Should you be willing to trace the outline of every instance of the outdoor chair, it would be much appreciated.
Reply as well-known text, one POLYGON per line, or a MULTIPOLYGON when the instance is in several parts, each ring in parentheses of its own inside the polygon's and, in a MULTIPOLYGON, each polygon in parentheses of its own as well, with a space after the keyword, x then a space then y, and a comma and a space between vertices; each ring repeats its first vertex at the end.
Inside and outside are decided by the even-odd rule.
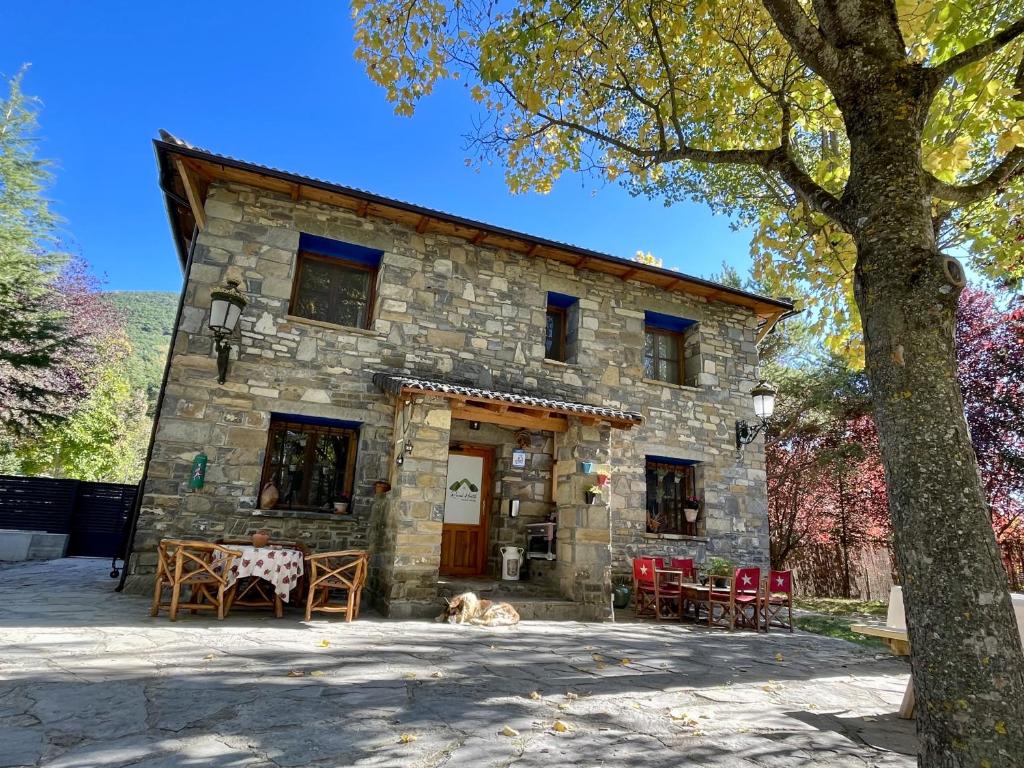
POLYGON ((760 569, 755 567, 737 568, 733 577, 712 577, 712 585, 717 581, 725 581, 725 588, 712 588, 709 595, 708 612, 708 626, 725 626, 732 630, 738 626, 751 628, 759 632, 760 624, 760 590, 761 584, 760 569))
POLYGON ((793 631, 793 576, 791 570, 781 571, 771 570, 763 586, 762 614, 766 633, 772 625, 793 631))
POLYGON ((354 618, 358 618, 362 589, 365 583, 368 569, 368 553, 364 551, 348 550, 308 555, 305 559, 309 565, 308 574, 308 590, 305 616, 305 620, 309 621, 313 612, 344 613, 346 622, 351 622, 354 618), (344 603, 332 603, 332 593, 344 592, 344 603))
POLYGON ((670 563, 670 569, 682 571, 684 581, 693 581, 696 575, 695 566, 693 558, 671 558, 670 563))
POLYGON ((682 570, 656 568, 654 584, 655 594, 654 604, 655 610, 655 618, 659 620, 666 617, 681 619, 683 614, 683 599, 682 586, 684 577, 682 570))
POLYGON ((223 619, 230 607, 226 598, 227 580, 233 561, 241 553, 216 544, 198 541, 164 539, 159 543, 157 569, 151 615, 157 616, 161 607, 167 607, 170 620, 176 621, 179 608, 189 609, 194 613, 200 610, 216 610, 218 619, 223 619), (163 602, 163 593, 169 587, 171 591, 169 602, 163 602), (182 587, 189 590, 187 602, 182 602, 182 587))
POLYGON ((657 617, 655 579, 656 564, 654 558, 634 558, 633 565, 634 607, 636 617, 657 617))

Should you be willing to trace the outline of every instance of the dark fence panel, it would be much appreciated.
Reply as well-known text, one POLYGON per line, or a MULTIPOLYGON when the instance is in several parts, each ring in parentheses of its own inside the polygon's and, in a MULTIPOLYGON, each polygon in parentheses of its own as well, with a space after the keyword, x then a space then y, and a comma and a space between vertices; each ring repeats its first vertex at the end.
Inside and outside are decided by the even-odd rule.
POLYGON ((0 528, 43 531, 50 533, 70 534, 68 555, 79 556, 112 557, 121 552, 126 522, 132 510, 138 489, 135 485, 90 482, 74 480, 0 475, 0 528))

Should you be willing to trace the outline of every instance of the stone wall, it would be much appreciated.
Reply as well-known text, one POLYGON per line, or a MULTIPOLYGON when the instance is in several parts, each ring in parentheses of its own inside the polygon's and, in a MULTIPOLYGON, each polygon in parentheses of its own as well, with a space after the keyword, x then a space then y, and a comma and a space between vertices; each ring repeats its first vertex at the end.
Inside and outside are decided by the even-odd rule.
POLYGON ((627 431, 612 430, 609 439, 613 483, 607 503, 615 568, 622 569, 629 553, 677 547, 726 555, 745 562, 766 564, 768 547, 762 443, 747 446, 738 460, 732 432, 736 418, 753 419, 749 390, 756 380, 755 315, 745 308, 674 293, 536 257, 506 252, 447 236, 418 232, 396 223, 241 185, 212 184, 206 204, 207 227, 199 234, 185 290, 185 306, 173 346, 173 360, 147 480, 130 574, 148 586, 156 541, 169 534, 212 538, 266 528, 282 535, 309 538, 319 548, 371 548, 394 501, 374 506, 373 481, 393 477, 394 404, 375 389, 370 378, 376 370, 396 370, 643 412, 646 423, 627 431), (319 513, 285 514, 257 511, 258 490, 271 412, 361 422, 352 515, 345 519, 319 513), (333 327, 288 315, 300 231, 381 250, 374 317, 369 330, 333 327), (646 535, 644 455, 699 460, 707 539, 680 542, 646 535), (675 386, 643 379, 643 322, 645 310, 698 320, 698 387, 675 386), (250 302, 242 318, 227 384, 218 386, 211 334, 207 328, 210 291, 230 270, 241 273, 250 302), (543 359, 547 291, 579 297, 576 362, 567 365, 543 359), (206 487, 200 494, 187 492, 190 461, 202 449, 210 458, 206 487))

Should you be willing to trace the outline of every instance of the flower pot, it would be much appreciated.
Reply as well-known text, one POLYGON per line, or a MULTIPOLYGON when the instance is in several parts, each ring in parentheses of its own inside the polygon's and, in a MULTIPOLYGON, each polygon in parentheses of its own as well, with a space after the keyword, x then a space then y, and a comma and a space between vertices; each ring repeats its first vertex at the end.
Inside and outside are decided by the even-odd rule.
POLYGON ((684 516, 687 523, 692 523, 696 522, 699 513, 699 509, 695 508, 684 508, 684 516))
POLYGON ((613 590, 613 604, 616 609, 623 609, 628 607, 631 594, 630 586, 623 584, 616 586, 613 590))
POLYGON ((270 541, 270 535, 265 531, 259 531, 252 534, 251 540, 254 547, 260 548, 268 546, 270 541))
POLYGON ((584 474, 593 474, 595 465, 594 461, 582 461, 581 464, 582 470, 584 474))
POLYGON ((279 491, 272 481, 265 484, 260 494, 259 503, 261 509, 273 509, 276 505, 279 499, 279 491))
POLYGON ((374 492, 378 495, 386 493, 391 489, 391 485, 386 481, 377 481, 374 485, 374 492))
POLYGON ((588 491, 587 490, 584 494, 586 504, 591 505, 596 504, 600 497, 600 494, 593 493, 588 491))
POLYGON ((343 515, 348 514, 349 506, 349 502, 334 502, 334 510, 335 514, 343 515))

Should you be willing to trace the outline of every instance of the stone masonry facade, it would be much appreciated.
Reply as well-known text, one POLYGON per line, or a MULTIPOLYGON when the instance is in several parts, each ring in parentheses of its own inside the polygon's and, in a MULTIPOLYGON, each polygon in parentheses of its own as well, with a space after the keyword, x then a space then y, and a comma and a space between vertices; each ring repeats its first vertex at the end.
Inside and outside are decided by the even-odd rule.
MULTIPOLYGON (((378 604, 396 616, 429 612, 435 600, 448 446, 478 436, 452 417, 450 403, 439 397, 416 397, 408 434, 399 435, 397 403, 373 386, 374 372, 392 371, 641 412, 645 423, 626 430, 571 420, 567 433, 534 433, 528 471, 511 472, 509 440, 487 425, 479 439, 497 446, 494 503, 512 495, 523 500, 523 523, 556 511, 559 524, 559 562, 550 577, 566 595, 603 611, 612 577, 628 572, 628 559, 639 554, 727 557, 746 564, 767 566, 768 544, 763 446, 760 440, 736 452, 734 421, 753 418, 750 390, 757 378, 756 315, 748 308, 674 292, 445 235, 418 232, 399 223, 236 183, 214 182, 205 200, 206 223, 194 247, 129 570, 131 588, 149 588, 158 539, 238 537, 264 528, 277 537, 303 539, 313 550, 370 549, 371 587, 378 604), (351 515, 258 509, 259 488, 271 414, 332 419, 360 424, 351 515), (288 312, 301 232, 382 251, 369 329, 344 328, 295 317, 288 312), (697 462, 697 491, 702 500, 703 537, 669 537, 646 533, 646 455, 697 462), (699 334, 687 350, 688 371, 696 370, 695 387, 645 380, 643 362, 645 310, 697 321, 699 334), (240 276, 249 301, 240 322, 227 383, 218 385, 212 335, 207 327, 211 292, 229 273, 240 276), (579 298, 574 364, 544 360, 545 317, 548 291, 579 298), (594 479, 580 474, 581 459, 596 461, 611 477, 610 490, 594 508, 583 505, 582 490, 594 479), (202 450, 210 457, 204 490, 188 492, 190 462, 202 450), (414 446, 401 467, 394 461, 407 438, 414 446), (374 482, 390 481, 390 492, 374 496, 374 482)), ((497 573, 497 546, 522 544, 520 530, 494 507, 489 567, 497 573)))

